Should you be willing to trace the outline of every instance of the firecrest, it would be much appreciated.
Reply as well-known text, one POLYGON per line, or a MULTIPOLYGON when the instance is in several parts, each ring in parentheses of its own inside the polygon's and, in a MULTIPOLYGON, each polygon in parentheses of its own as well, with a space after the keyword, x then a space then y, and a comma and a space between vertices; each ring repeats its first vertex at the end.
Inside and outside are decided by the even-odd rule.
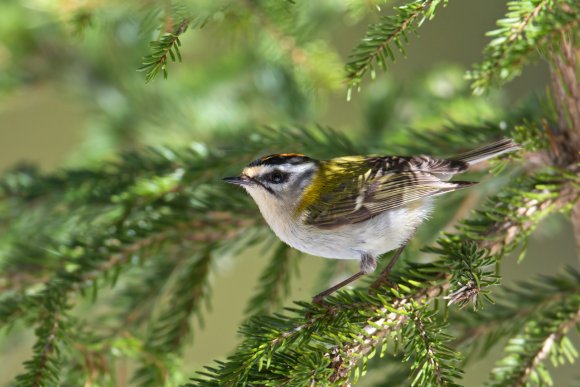
POLYGON ((386 278, 405 245, 420 224, 429 217, 433 209, 433 197, 470 186, 477 183, 465 181, 450 181, 451 176, 465 171, 472 165, 520 148, 512 139, 504 139, 497 142, 448 159, 426 156, 350 156, 334 158, 329 160, 317 160, 301 154, 274 154, 257 159, 245 167, 240 176, 224 178, 226 182, 242 186, 253 198, 269 226, 282 241, 303 252, 317 256, 338 259, 360 259, 360 271, 346 280, 315 296, 313 300, 318 301, 363 275, 373 272, 377 265, 377 257, 391 250, 399 249, 381 275, 386 278))

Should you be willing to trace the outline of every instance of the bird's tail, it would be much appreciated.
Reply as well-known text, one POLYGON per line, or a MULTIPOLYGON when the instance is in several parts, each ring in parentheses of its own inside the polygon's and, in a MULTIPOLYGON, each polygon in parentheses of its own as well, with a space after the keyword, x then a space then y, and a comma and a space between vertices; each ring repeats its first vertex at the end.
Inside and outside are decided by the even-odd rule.
POLYGON ((472 165, 491 158, 520 149, 519 144, 515 143, 512 139, 506 138, 468 152, 453 157, 452 160, 462 161, 470 165, 472 165))

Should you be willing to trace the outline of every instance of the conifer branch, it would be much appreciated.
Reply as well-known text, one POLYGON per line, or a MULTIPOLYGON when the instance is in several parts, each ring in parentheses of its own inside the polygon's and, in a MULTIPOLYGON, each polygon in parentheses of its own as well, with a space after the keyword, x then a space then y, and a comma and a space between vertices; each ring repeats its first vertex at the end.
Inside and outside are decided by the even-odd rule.
POLYGON ((38 326, 35 332, 37 340, 33 348, 34 355, 32 359, 24 363, 27 372, 16 377, 16 385, 24 387, 28 386, 32 387, 48 385, 58 385, 60 378, 61 354, 59 348, 66 339, 66 317, 64 314, 67 308, 65 294, 57 290, 56 292, 45 291, 46 296, 33 301, 40 303, 36 306, 40 308, 38 326))
POLYGON ((504 289, 497 297, 498 302, 485 308, 484 312, 454 312, 451 320, 456 322, 461 332, 451 344, 455 348, 473 347, 474 351, 479 346, 479 356, 484 356, 494 344, 498 343, 500 338, 514 334, 521 329, 522 323, 542 316, 544 310, 559 304, 569 296, 580 296, 580 272, 568 266, 565 273, 551 276, 545 275, 541 276, 536 280, 519 283, 517 287, 504 289))
MULTIPOLYGON (((527 365, 523 371, 518 376, 514 385, 518 387, 524 386, 539 366, 541 362, 543 362, 553 349, 554 345, 560 344, 563 339, 565 334, 576 325, 580 323, 580 310, 578 310, 569 321, 566 321, 559 325, 556 330, 545 339, 542 346, 538 350, 529 360, 527 365)), ((577 351, 569 351, 569 358, 573 358, 578 356, 577 351)), ((570 359, 571 363, 574 359, 570 359)))
POLYGON ((183 19, 173 32, 167 32, 163 34, 159 40, 153 41, 150 42, 150 47, 153 53, 143 58, 142 65, 138 70, 146 72, 145 78, 146 84, 157 76, 161 70, 165 79, 167 79, 168 75, 167 65, 170 58, 173 63, 177 60, 181 63, 182 59, 180 49, 181 43, 179 37, 186 31, 190 21, 189 19, 183 19))
POLYGON ((464 305, 472 300, 475 306, 481 306, 478 302, 478 295, 482 295, 489 300, 486 287, 499 284, 499 278, 490 269, 498 259, 524 244, 540 222, 548 215, 557 211, 569 210, 580 196, 580 183, 575 172, 560 170, 538 172, 534 175, 520 178, 513 186, 505 189, 494 198, 490 198, 482 209, 477 211, 469 218, 461 223, 454 234, 447 233, 437 240, 436 245, 424 249, 425 251, 437 254, 442 258, 436 263, 443 268, 451 268, 453 274, 451 287, 450 302, 464 305))
POLYGON ((509 2, 506 18, 498 21, 499 29, 490 32, 486 35, 494 37, 484 51, 485 59, 468 74, 468 78, 473 81, 472 86, 475 93, 480 94, 495 85, 500 85, 509 81, 520 74, 523 66, 531 61, 538 49, 545 50, 552 44, 558 41, 562 34, 574 34, 579 24, 580 7, 576 1, 572 0, 555 1, 551 0, 519 0, 509 2))
POLYGON ((444 298, 448 300, 448 305, 457 304, 461 307, 466 306, 469 302, 473 302, 473 308, 478 310, 483 304, 483 299, 491 302, 489 287, 499 284, 500 280, 491 268, 496 261, 497 258, 490 255, 488 250, 480 248, 477 243, 472 240, 464 240, 457 244, 448 246, 448 256, 456 256, 455 263, 448 260, 441 264, 453 264, 449 267, 454 274, 450 293, 444 298))
POLYGON ((378 318, 370 319, 357 336, 351 341, 334 346, 324 355, 331 359, 331 366, 334 371, 329 380, 334 383, 346 383, 354 373, 353 380, 355 384, 359 376, 364 376, 367 362, 376 355, 377 350, 382 346, 379 356, 383 357, 387 348, 389 337, 397 337, 397 332, 401 331, 404 338, 403 344, 406 348, 404 361, 410 360, 413 356, 417 357, 412 367, 415 371, 414 385, 424 384, 434 380, 437 384, 452 383, 452 379, 460 376, 461 370, 446 367, 453 367, 454 362, 447 356, 445 360, 445 365, 440 364, 437 352, 440 351, 457 359, 458 354, 440 345, 449 339, 440 335, 440 326, 433 322, 432 317, 419 303, 427 304, 436 298, 448 288, 448 282, 444 282, 419 290, 408 297, 391 300, 389 306, 382 307, 377 314, 378 318), (412 333, 416 330, 421 330, 417 336, 412 333), (361 360, 363 366, 357 366, 361 360))
POLYGON ((145 355, 142 360, 142 365, 136 371, 132 381, 142 386, 164 385, 171 379, 171 375, 176 372, 174 358, 176 354, 181 355, 184 344, 189 341, 191 330, 191 318, 194 314, 201 316, 200 303, 208 299, 209 293, 208 275, 211 262, 211 255, 208 251, 190 261, 178 280, 171 295, 171 301, 166 309, 155 323, 149 337, 145 343, 145 355))
MULTIPOLYGON (((476 200, 427 224, 405 253, 423 263, 401 261, 387 283, 367 277, 355 291, 341 290, 322 305, 300 302, 282 312, 271 314, 285 301, 295 259, 286 245, 276 245, 247 309, 251 315, 241 328, 241 344, 226 358, 196 376, 197 385, 280 385, 351 384, 378 364, 376 353, 387 354, 402 385, 444 385, 458 383, 462 365, 456 349, 485 352, 503 338, 512 337, 505 358, 491 375, 494 383, 520 385, 551 381, 544 364, 549 357, 557 363, 576 360, 576 351, 567 339, 573 327, 579 325, 579 272, 571 269, 567 275, 551 275, 496 294, 502 257, 521 248, 523 258, 527 240, 551 213, 571 214, 580 241, 579 167, 580 107, 578 34, 580 2, 572 0, 510 0, 507 18, 500 21, 481 63, 471 74, 477 93, 514 78, 526 64, 542 54, 551 66, 552 86, 548 112, 529 102, 526 111, 517 111, 492 97, 484 102, 492 124, 431 125, 412 131, 399 128, 409 120, 398 113, 390 123, 395 132, 374 131, 372 139, 356 142, 355 130, 346 135, 318 127, 255 130, 255 120, 273 121, 311 117, 309 77, 335 82, 333 64, 340 53, 324 39, 336 20, 353 15, 350 5, 332 8, 277 1, 250 1, 225 13, 232 1, 164 1, 117 6, 98 2, 78 7, 63 3, 55 8, 55 20, 70 15, 79 32, 91 24, 114 23, 114 28, 93 29, 82 44, 68 46, 56 28, 33 31, 16 23, 7 32, 40 44, 22 45, 20 38, 7 42, 0 73, 0 91, 9 90, 13 82, 41 81, 35 70, 64 73, 86 82, 80 92, 101 115, 98 128, 129 133, 136 143, 119 143, 116 135, 103 134, 99 149, 87 166, 44 174, 30 167, 16 169, 0 176, 0 325, 7 326, 18 321, 35 329, 36 339, 31 358, 16 382, 25 385, 125 384, 127 369, 117 361, 126 357, 138 362, 133 381, 143 385, 178 384, 182 376, 180 364, 195 327, 191 320, 204 317, 211 291, 210 279, 217 257, 264 244, 270 234, 244 191, 221 183, 219 178, 236 173, 253 158, 264 154, 293 151, 321 159, 350 154, 450 154, 508 135, 528 151, 502 157, 471 171, 477 174, 489 168, 497 175, 480 192, 497 191, 477 212, 466 214, 476 200), (201 27, 212 18, 226 26, 210 32, 199 48, 232 36, 231 30, 259 38, 258 44, 244 44, 223 57, 211 51, 211 65, 179 72, 179 81, 142 92, 140 83, 129 82, 121 75, 132 73, 145 32, 161 31, 143 65, 147 83, 182 57, 180 42, 186 29, 201 27), (161 148, 125 155, 112 162, 99 159, 110 148, 166 141, 161 134, 151 141, 149 129, 158 125, 150 116, 188 127, 184 137, 201 134, 210 140, 179 149, 161 148), (437 243, 425 250, 436 255, 415 257, 416 246, 436 235, 442 224, 467 217, 454 231, 440 236, 437 243), (70 308, 85 308, 91 300, 107 307, 94 306, 79 323, 70 317, 70 308), (520 167, 501 172, 508 160, 516 160, 520 167), (239 134, 220 134, 222 128, 241 127, 239 134), (186 105, 188 117, 179 116, 186 105), (456 331, 454 342, 446 333, 456 331), (462 307, 473 302, 474 311, 462 307)), ((353 51, 344 76, 350 92, 401 52, 404 56, 408 33, 415 33, 447 0, 409 0, 373 25, 353 51)), ((420 81, 421 93, 388 103, 394 107, 408 104, 431 113, 445 105, 445 114, 483 105, 464 99, 458 85, 434 98, 436 86, 420 81)), ((393 94, 387 91, 368 105, 369 120, 385 126, 383 103, 393 94)), ((461 193, 440 200, 454 210, 461 193)), ((354 1, 359 10, 386 1, 354 1)), ((30 14, 8 4, 10 11, 27 20, 30 14)), ((442 121, 428 113, 424 120, 442 121)))
POLYGON ((222 5, 222 2, 218 1, 208 3, 208 8, 203 10, 203 5, 185 2, 177 2, 173 5, 171 1, 167 1, 163 10, 162 24, 159 28, 163 33, 160 38, 149 43, 152 53, 142 58, 142 65, 137 71, 146 72, 145 81, 147 83, 154 79, 161 70, 165 79, 168 77, 168 70, 169 58, 173 62, 182 61, 180 47, 181 45, 180 36, 186 32, 188 28, 195 29, 202 29, 215 15, 224 13, 230 5, 222 5))
MULTIPOLYGON (((190 226, 192 221, 186 221, 175 224, 167 223, 167 218, 175 221, 176 213, 166 213, 165 216, 157 219, 157 229, 153 224, 150 229, 141 227, 131 223, 126 224, 123 228, 103 233, 103 235, 95 235, 91 244, 79 239, 66 248, 71 255, 65 257, 64 267, 68 265, 75 265, 73 270, 61 270, 41 286, 47 289, 55 287, 66 293, 77 292, 83 292, 91 288, 96 289, 101 279, 101 286, 109 280, 114 283, 121 269, 135 254, 159 244, 166 243, 171 240, 185 238, 192 232, 190 226), (73 252, 81 249, 87 254, 79 259, 75 258, 73 252), (127 229, 135 230, 135 235, 128 237, 126 233, 127 229)), ((22 305, 29 299, 35 299, 36 295, 25 295, 18 294, 0 300, 0 323, 8 324, 24 312, 22 305)), ((197 241, 213 241, 223 238, 223 233, 209 232, 205 240, 203 234, 196 236, 197 241)), ((32 312, 34 308, 28 308, 27 313, 32 312)), ((185 218, 187 214, 180 214, 185 218)), ((38 282, 35 286, 39 286, 38 282)))
POLYGON ((569 330, 580 323, 580 296, 576 294, 568 298, 548 311, 538 320, 533 320, 526 324, 521 334, 510 340, 506 348, 507 356, 498 363, 492 372, 492 384, 498 386, 507 384, 521 387, 531 381, 537 384, 552 384, 551 377, 542 363, 548 356, 552 357, 554 365, 558 365, 566 360, 572 363, 578 354, 569 340, 565 337, 569 330))
POLYGON ((397 13, 395 16, 383 16, 378 23, 370 25, 364 39, 353 49, 346 67, 346 79, 349 90, 349 97, 352 88, 359 86, 365 74, 370 70, 371 78, 375 79, 375 65, 382 69, 386 69, 386 63, 387 59, 394 61, 393 44, 402 54, 406 54, 403 45, 407 40, 407 33, 414 32, 425 20, 434 18, 436 9, 441 3, 446 4, 448 0, 418 0, 395 8, 397 13))
POLYGON ((443 344, 451 338, 442 332, 445 325, 436 322, 435 312, 424 309, 419 311, 416 307, 411 310, 410 319, 411 323, 404 327, 402 334, 407 340, 405 347, 405 351, 404 360, 412 359, 412 353, 416 358, 412 367, 415 376, 412 382, 413 385, 420 385, 453 386, 458 384, 454 380, 460 379, 463 371, 459 369, 458 364, 461 356, 458 353, 443 344))
POLYGON ((386 335, 397 323, 406 313, 403 307, 415 300, 423 302, 429 297, 437 297, 442 291, 441 285, 442 276, 438 274, 434 275, 424 272, 422 282, 401 279, 398 290, 393 288, 384 290, 380 295, 351 294, 343 293, 329 299, 326 306, 299 303, 300 309, 290 309, 287 315, 253 317, 242 327, 242 333, 246 335, 245 340, 227 362, 218 362, 217 368, 207 366, 207 372, 199 372, 204 378, 195 378, 196 385, 221 385, 231 383, 280 383, 295 384, 324 382, 331 379, 346 382, 352 374, 354 362, 373 350, 381 339, 381 334, 386 335), (301 355, 297 357, 294 352, 300 348, 301 355), (329 344, 336 345, 337 340, 342 344, 328 348, 329 344), (401 310, 397 309, 397 305, 402 306, 401 310))

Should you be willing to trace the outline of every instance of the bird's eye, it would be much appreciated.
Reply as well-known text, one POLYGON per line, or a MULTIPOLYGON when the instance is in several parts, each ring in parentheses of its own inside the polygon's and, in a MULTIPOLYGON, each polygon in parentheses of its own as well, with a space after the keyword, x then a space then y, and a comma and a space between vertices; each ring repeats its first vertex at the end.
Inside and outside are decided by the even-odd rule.
POLYGON ((287 176, 287 175, 279 171, 275 171, 271 173, 270 173, 268 177, 268 181, 271 183, 275 184, 279 184, 285 181, 287 176))

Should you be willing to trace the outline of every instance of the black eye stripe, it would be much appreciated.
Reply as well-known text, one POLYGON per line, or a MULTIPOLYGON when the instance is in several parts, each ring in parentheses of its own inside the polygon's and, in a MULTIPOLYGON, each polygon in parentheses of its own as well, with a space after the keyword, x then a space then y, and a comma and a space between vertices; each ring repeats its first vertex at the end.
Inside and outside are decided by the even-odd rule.
POLYGON ((283 183, 287 181, 289 177, 289 173, 278 170, 275 170, 263 176, 262 180, 269 183, 274 184, 279 184, 283 183))

